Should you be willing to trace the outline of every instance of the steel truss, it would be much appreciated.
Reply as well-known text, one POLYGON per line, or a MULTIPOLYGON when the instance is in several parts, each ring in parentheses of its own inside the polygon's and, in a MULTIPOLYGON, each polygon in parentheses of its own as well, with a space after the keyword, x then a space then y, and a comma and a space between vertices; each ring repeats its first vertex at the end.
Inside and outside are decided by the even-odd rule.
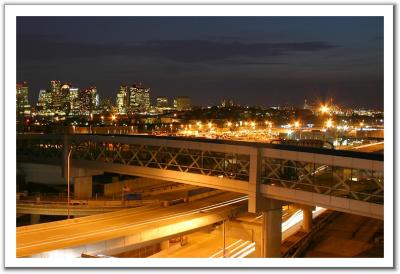
POLYGON ((72 157, 75 159, 95 161, 99 161, 112 164, 119 164, 136 166, 178 171, 186 173, 193 173, 211 176, 215 176, 232 179, 249 181, 249 173, 250 159, 249 155, 202 150, 162 146, 131 144, 116 142, 75 141, 73 145, 77 149, 74 149, 72 157))
POLYGON ((347 168, 307 162, 283 159, 264 157, 262 161, 261 180, 263 184, 275 185, 287 188, 307 191, 322 194, 348 198, 361 201, 366 201, 376 203, 383 204, 383 197, 384 191, 383 180, 383 172, 379 172, 371 170, 347 168))
MULTIPOLYGON (((138 144, 131 140, 110 141, 112 138, 92 138, 88 136, 71 136, 67 144, 61 136, 42 136, 34 138, 17 138, 17 156, 36 161, 41 159, 48 160, 61 160, 65 154, 64 146, 72 147, 72 158, 74 159, 132 166, 144 167, 205 175, 244 181, 249 181, 250 165, 250 154, 241 154, 183 147, 176 147, 161 145, 138 144)), ((359 169, 325 165, 316 163, 267 157, 262 157, 260 181, 264 184, 275 185, 282 187, 307 191, 322 194, 374 203, 383 204, 384 186, 384 178, 383 171, 376 171, 365 169, 359 169)))

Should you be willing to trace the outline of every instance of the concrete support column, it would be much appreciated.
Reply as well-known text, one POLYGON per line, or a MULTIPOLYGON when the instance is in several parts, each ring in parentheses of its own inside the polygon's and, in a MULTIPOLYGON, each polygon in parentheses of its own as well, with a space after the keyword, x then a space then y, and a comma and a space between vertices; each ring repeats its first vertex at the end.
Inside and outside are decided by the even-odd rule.
POLYGON ((267 210, 262 212, 263 218, 263 228, 262 232, 263 236, 262 251, 262 256, 266 258, 277 258, 281 257, 282 227, 281 229, 282 223, 282 209, 280 206, 279 208, 267 210))
POLYGON ((307 231, 307 232, 311 231, 312 227, 312 207, 304 207, 303 209, 302 207, 303 217, 303 221, 302 226, 303 230, 307 231))
POLYGON ((166 241, 162 241, 160 244, 161 251, 162 250, 164 250, 169 248, 170 246, 169 240, 164 240, 166 241))
POLYGON ((262 158, 261 150, 258 148, 251 148, 250 155, 249 179, 248 190, 249 193, 248 198, 248 212, 255 213, 260 211, 260 201, 262 198, 260 194, 261 172, 262 158))
POLYGON ((75 177, 73 178, 74 182, 74 198, 77 199, 88 199, 92 197, 92 176, 83 176, 81 177, 75 177))
POLYGON ((30 217, 30 224, 32 225, 41 223, 40 222, 40 214, 31 214, 30 217))

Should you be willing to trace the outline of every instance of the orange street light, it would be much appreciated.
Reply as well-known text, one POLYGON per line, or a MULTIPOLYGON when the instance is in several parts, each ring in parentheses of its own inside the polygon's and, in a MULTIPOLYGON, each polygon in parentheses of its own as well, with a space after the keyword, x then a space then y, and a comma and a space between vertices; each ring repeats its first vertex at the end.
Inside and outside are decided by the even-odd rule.
POLYGON ((327 105, 322 105, 319 110, 320 110, 321 113, 329 113, 330 109, 327 105))
POLYGON ((326 127, 329 128, 333 127, 333 121, 330 119, 329 118, 326 122, 326 127))

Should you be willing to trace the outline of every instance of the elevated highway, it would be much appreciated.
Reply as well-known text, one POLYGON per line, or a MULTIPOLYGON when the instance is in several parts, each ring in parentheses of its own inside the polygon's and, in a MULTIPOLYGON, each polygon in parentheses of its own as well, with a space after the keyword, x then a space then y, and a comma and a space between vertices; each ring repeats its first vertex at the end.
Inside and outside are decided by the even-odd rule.
POLYGON ((280 257, 282 204, 295 203, 303 205, 305 227, 312 223, 311 208, 317 206, 335 210, 379 219, 383 219, 384 183, 384 175, 383 154, 375 154, 362 152, 273 144, 220 140, 146 136, 73 135, 19 135, 17 139, 17 151, 18 163, 44 163, 61 166, 66 174, 67 155, 71 152, 72 174, 74 180, 74 189, 81 189, 80 193, 91 194, 91 174, 98 172, 109 172, 132 175, 175 182, 233 192, 244 195, 248 198, 248 212, 263 212, 264 241, 263 257, 280 257))
POLYGON ((71 135, 20 135, 17 139, 18 162, 28 162, 58 164, 65 168, 67 152, 72 149, 72 167, 77 169, 96 170, 153 178, 241 193, 249 196, 249 212, 257 212, 262 206, 257 197, 263 197, 293 202, 304 202, 309 205, 326 207, 335 210, 359 214, 370 217, 383 218, 383 155, 351 151, 335 150, 272 144, 219 140, 145 136, 71 135))
POLYGON ((96 253, 113 250, 114 251, 138 247, 190 232, 216 223, 247 210, 247 198, 239 194, 225 193, 189 203, 178 204, 172 207, 164 207, 152 205, 139 208, 130 209, 67 220, 59 221, 28 226, 18 227, 16 238, 17 248, 16 253, 17 257, 27 257, 31 256, 42 257, 50 257, 53 250, 62 257, 64 253, 73 254, 78 258, 82 252, 96 253))

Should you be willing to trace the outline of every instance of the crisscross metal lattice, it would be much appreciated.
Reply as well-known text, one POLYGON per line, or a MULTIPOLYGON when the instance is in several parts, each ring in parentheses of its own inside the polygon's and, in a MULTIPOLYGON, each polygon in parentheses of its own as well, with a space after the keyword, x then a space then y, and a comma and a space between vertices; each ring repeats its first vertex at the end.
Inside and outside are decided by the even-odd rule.
POLYGON ((17 139, 17 157, 27 157, 31 159, 43 159, 60 161, 63 156, 64 147, 63 140, 59 138, 47 138, 43 136, 43 138, 31 138, 17 139))
POLYGON ((384 192, 383 181, 383 172, 379 172, 371 170, 349 168, 292 160, 264 157, 262 160, 261 181, 265 184, 275 185, 287 188, 296 189, 322 194, 348 198, 362 201, 366 201, 374 203, 383 204, 383 196, 384 192))
MULTIPOLYGON (((68 142, 61 136, 42 135, 38 136, 23 136, 17 139, 17 157, 29 158, 30 161, 41 159, 60 162, 65 156, 65 146, 73 148, 72 158, 81 160, 141 167, 198 174, 243 181, 250 181, 250 153, 246 154, 247 149, 240 153, 227 152, 224 146, 214 146, 212 150, 205 146, 196 146, 183 142, 175 142, 174 146, 162 140, 142 140, 131 138, 114 138, 107 136, 68 136, 68 142)), ((276 158, 264 156, 260 156, 261 160, 261 174, 260 178, 262 183, 339 197, 343 197, 360 201, 383 204, 384 186, 384 180, 383 171, 342 167, 302 161, 276 158)), ((228 151, 236 151, 234 148, 228 151)))
POLYGON ((73 141, 74 150, 72 157, 76 159, 105 162, 112 164, 119 164, 170 170, 178 171, 186 173, 193 173, 211 176, 215 176, 232 179, 248 181, 249 177, 250 156, 241 154, 229 153, 195 149, 161 146, 134 144, 126 144, 118 142, 73 141))

